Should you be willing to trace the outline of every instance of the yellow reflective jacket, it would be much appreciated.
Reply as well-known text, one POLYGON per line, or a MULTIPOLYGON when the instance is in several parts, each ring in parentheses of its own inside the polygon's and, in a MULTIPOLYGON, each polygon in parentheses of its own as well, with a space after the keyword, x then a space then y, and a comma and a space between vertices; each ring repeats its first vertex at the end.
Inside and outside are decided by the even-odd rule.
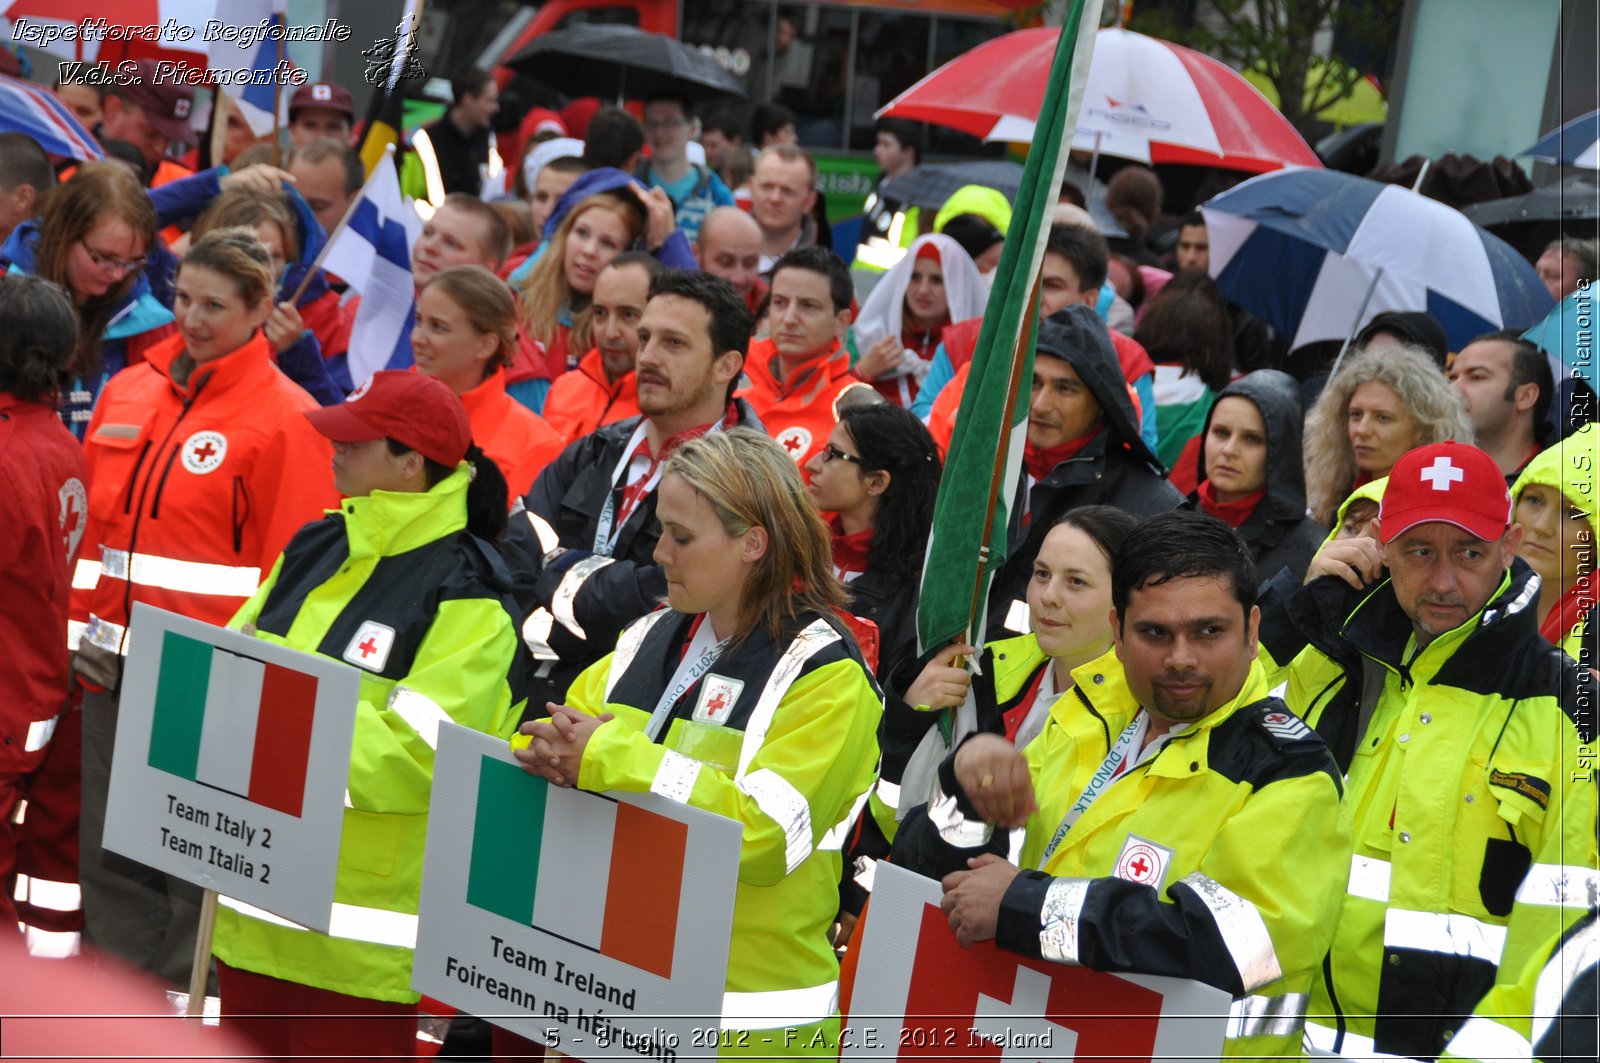
POLYGON ((377 493, 343 500, 339 510, 297 532, 264 584, 229 623, 267 641, 349 662, 362 669, 330 933, 312 932, 234 898, 220 897, 212 952, 233 967, 359 997, 412 1003, 411 972, 437 731, 444 720, 509 737, 522 711, 524 662, 507 575, 492 547, 466 532, 466 463, 426 493, 377 493), (392 632, 372 638, 375 623, 392 632))
MULTIPOLYGON (((1016 952, 1100 969, 1192 978, 1235 994, 1225 1053, 1229 1058, 1299 1056, 1306 999, 1317 966, 1331 941, 1351 838, 1338 810, 1339 781, 1323 742, 1267 694, 1263 670, 1256 662, 1236 698, 1169 740, 1154 756, 1121 775, 1093 801, 1047 857, 1048 847, 1139 708, 1114 651, 1073 671, 1074 689, 1055 702, 1045 731, 1024 750, 1039 809, 1028 821, 1021 856, 1023 869, 1002 901, 996 942, 1016 952), (1129 858, 1141 843, 1167 855, 1158 881, 1141 881, 1129 858), (1074 920, 1055 919, 1063 907, 1074 910, 1074 920)), ((902 824, 894 860, 934 878, 963 867, 973 852, 944 840, 965 799, 956 788, 951 757, 939 773, 944 797, 902 824)), ((1002 831, 978 846, 1004 855, 1006 840, 1002 831)))
MULTIPOLYGON (((1593 534, 1600 534, 1600 498, 1597 494, 1596 467, 1600 462, 1600 425, 1590 424, 1539 453, 1524 468, 1513 489, 1513 498, 1519 500, 1525 488, 1531 484, 1538 484, 1559 492, 1571 506, 1585 514, 1593 534)), ((1590 614, 1564 633, 1558 645, 1573 658, 1581 660, 1585 641, 1593 645, 1594 639, 1590 631, 1597 622, 1592 609, 1590 614)), ((1577 557, 1565 559, 1565 571, 1575 577, 1595 574, 1592 542, 1587 566, 1577 557)))
POLYGON ((568 706, 595 716, 609 711, 617 717, 594 730, 583 752, 578 785, 588 791, 652 792, 732 819, 744 825, 722 1020, 725 1046, 769 1055, 837 1052, 838 964, 827 934, 838 911, 842 845, 876 776, 881 696, 855 645, 835 619, 805 615, 788 641, 776 644, 758 629, 723 652, 703 678, 680 694, 661 743, 650 740, 645 729, 690 639, 694 617, 662 609, 627 627, 614 652, 582 672, 567 693, 568 706), (803 1038, 797 1044, 759 1031, 831 1023, 825 1043, 803 1038))
POLYGON ((1330 577, 1296 590, 1286 609, 1270 584, 1263 595, 1262 648, 1272 656, 1310 640, 1291 661, 1290 707, 1326 737, 1347 776, 1343 805, 1356 839, 1336 939, 1313 992, 1307 1038, 1318 1048, 1355 1056, 1380 1052, 1429 1058, 1438 1054, 1493 983, 1498 964, 1521 965, 1524 949, 1548 940, 1564 920, 1560 908, 1529 909, 1530 932, 1514 952, 1505 931, 1519 888, 1555 874, 1562 865, 1594 866, 1596 809, 1592 756, 1582 760, 1579 729, 1569 715, 1596 698, 1593 679, 1539 636, 1535 620, 1535 576, 1517 559, 1486 607, 1469 621, 1415 651, 1411 627, 1387 578, 1358 595, 1330 577), (1299 630, 1286 638, 1279 628, 1292 621, 1299 630))

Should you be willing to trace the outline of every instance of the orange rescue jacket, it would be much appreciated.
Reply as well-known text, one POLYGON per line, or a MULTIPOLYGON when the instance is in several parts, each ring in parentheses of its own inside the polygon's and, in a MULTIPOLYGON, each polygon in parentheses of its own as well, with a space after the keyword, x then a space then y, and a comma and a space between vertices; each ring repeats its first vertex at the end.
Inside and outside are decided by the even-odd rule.
POLYGON ((507 482, 509 496, 512 501, 527 493, 538 473, 558 456, 565 445, 565 440, 545 420, 510 397, 506 390, 506 373, 502 370, 497 370, 479 385, 459 396, 467 412, 474 441, 499 467, 507 482))
POLYGON ((631 371, 613 383, 608 379, 600 352, 595 347, 587 353, 574 370, 563 374, 554 381, 545 400, 545 420, 569 443, 604 425, 639 415, 636 375, 631 371))
POLYGON ((771 339, 751 340, 744 370, 751 383, 736 394, 752 406, 772 437, 782 445, 801 467, 822 449, 838 419, 839 402, 851 389, 862 388, 876 396, 876 391, 851 373, 848 351, 838 344, 789 382, 780 382, 775 375, 778 356, 771 339))

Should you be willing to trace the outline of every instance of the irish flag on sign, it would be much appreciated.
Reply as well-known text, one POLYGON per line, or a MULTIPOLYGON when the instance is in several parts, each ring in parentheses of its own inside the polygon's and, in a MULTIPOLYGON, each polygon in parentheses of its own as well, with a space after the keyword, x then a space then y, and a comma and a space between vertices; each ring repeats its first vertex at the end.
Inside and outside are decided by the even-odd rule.
POLYGON ((163 635, 148 759, 149 766, 297 817, 301 816, 317 693, 317 677, 228 651, 168 630, 163 635))
POLYGON ((632 805, 605 799, 608 809, 598 829, 576 833, 555 827, 567 803, 593 801, 593 796, 559 788, 504 761, 484 756, 480 761, 476 808, 466 900, 471 905, 670 980, 684 872, 687 825, 632 805))

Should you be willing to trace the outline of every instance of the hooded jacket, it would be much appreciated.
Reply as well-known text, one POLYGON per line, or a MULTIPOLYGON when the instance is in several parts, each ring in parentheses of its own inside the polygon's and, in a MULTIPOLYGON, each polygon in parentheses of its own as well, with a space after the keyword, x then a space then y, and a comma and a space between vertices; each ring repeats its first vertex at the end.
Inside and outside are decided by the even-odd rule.
MULTIPOLYGON (((1217 401, 1233 395, 1249 400, 1261 414, 1266 430, 1266 493, 1253 512, 1235 531, 1248 544, 1261 581, 1269 579, 1286 566, 1299 581, 1328 532, 1305 515, 1306 505, 1302 460, 1302 415, 1299 383, 1287 374, 1277 370, 1259 370, 1230 384, 1217 395, 1217 401)), ((1197 480, 1205 481, 1205 442, 1217 407, 1213 404, 1201 429, 1197 480)))
POLYGON ((849 354, 842 344, 835 343, 831 350, 807 363, 807 368, 787 381, 780 381, 775 374, 779 357, 772 339, 751 340, 744 366, 747 383, 736 394, 751 405, 771 435, 802 469, 823 447, 838 418, 841 400, 854 391, 875 395, 872 388, 851 373, 849 354))
MULTIPOLYGON (((142 361, 150 347, 175 332, 172 314, 152 293, 146 274, 141 272, 127 295, 113 312, 101 337, 101 372, 93 377, 75 377, 61 389, 58 410, 61 420, 77 439, 83 440, 106 382, 128 365, 142 361)), ((36 256, 40 233, 38 221, 27 221, 13 229, 0 253, 8 273, 36 274, 36 256)))
MULTIPOLYGON (((1527 486, 1537 484, 1559 492, 1569 505, 1583 512, 1589 521, 1591 533, 1600 535, 1600 499, 1596 495, 1596 464, 1600 459, 1600 427, 1590 424, 1562 441, 1558 441, 1535 456, 1522 471, 1512 493, 1516 500, 1527 486)), ((1565 633, 1558 644, 1573 658, 1583 660, 1586 647, 1591 656, 1584 662, 1594 666, 1600 659, 1594 656, 1596 636, 1600 629, 1593 606, 1588 613, 1565 633)), ((1593 555, 1587 569, 1580 569, 1577 557, 1566 559, 1567 566, 1581 576, 1585 572, 1593 579, 1593 555)))
POLYGON ((1185 498, 1165 480, 1165 469, 1140 436, 1138 417, 1104 323, 1087 306, 1073 305, 1047 319, 1040 325, 1037 357, 1057 357, 1069 362, 1092 393, 1102 412, 1103 428, 1080 452, 1031 485, 1023 472, 1009 519, 1007 560, 992 584, 988 604, 988 638, 1024 633, 1026 586, 1041 543, 1056 519, 1063 513, 1087 505, 1112 505, 1140 518, 1187 506, 1185 498))

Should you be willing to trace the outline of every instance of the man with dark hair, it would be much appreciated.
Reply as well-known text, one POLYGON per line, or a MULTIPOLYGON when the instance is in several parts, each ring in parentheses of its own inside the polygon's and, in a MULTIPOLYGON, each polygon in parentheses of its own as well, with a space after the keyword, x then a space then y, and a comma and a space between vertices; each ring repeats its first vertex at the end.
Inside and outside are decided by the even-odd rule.
POLYGON ((71 84, 62 82, 58 77, 52 88, 53 93, 74 115, 86 130, 92 130, 101 123, 103 116, 103 90, 97 86, 86 84, 71 84))
MULTIPOLYGON (((495 149, 491 123, 499 108, 499 87, 488 71, 474 67, 451 80, 452 104, 443 116, 414 134, 413 143, 423 171, 433 168, 445 194, 462 193, 479 196, 487 178, 491 154, 495 149)), ((422 195, 433 200, 433 188, 424 188, 422 195)), ((407 174, 407 185, 414 188, 416 179, 407 174)))
POLYGON ((792 144, 779 144, 764 149, 758 158, 751 184, 751 213, 761 228, 763 236, 762 271, 766 273, 785 252, 817 245, 817 225, 811 214, 817 198, 816 188, 817 168, 812 155, 792 144))
POLYGON ((43 195, 55 187, 56 177, 47 155, 35 140, 20 132, 0 132, 0 244, 7 238, 15 227, 37 215, 43 195))
POLYGON ((850 324, 853 287, 847 268, 832 252, 815 246, 793 250, 780 257, 773 269, 769 295, 768 338, 751 341, 745 373, 751 384, 739 393, 753 405, 772 436, 802 467, 821 450, 837 421, 840 405, 860 401, 879 401, 876 390, 850 373, 849 353, 842 342, 850 324))
POLYGON ((876 123, 873 153, 879 172, 875 185, 865 204, 859 244, 868 248, 864 255, 859 247, 852 267, 881 273, 898 260, 920 233, 920 210, 914 207, 909 209, 899 200, 886 197, 883 188, 891 180, 909 171, 919 164, 922 150, 923 127, 906 119, 882 118, 876 123))
POLYGON ((1354 848, 1333 944, 1312 988, 1307 1044, 1345 1057, 1438 1056, 1495 981, 1498 966, 1514 979, 1536 945, 1551 940, 1587 909, 1597 866, 1594 761, 1579 750, 1592 739, 1597 689, 1592 674, 1543 638, 1539 631, 1537 578, 1517 553, 1522 540, 1502 471, 1490 456, 1466 443, 1446 442, 1416 448, 1401 457, 1390 472, 1372 538, 1333 539, 1312 561, 1304 588, 1285 571, 1262 588, 1261 644, 1272 682, 1287 678, 1287 703, 1321 733, 1348 782, 1341 802, 1354 830, 1354 848))
POLYGON ((359 155, 346 139, 322 138, 295 148, 287 163, 287 169, 295 179, 295 187, 330 236, 365 183, 365 171, 359 155))
POLYGON ((944 881, 943 911, 962 946, 986 940, 1028 957, 1094 969, 1196 979, 1234 996, 1225 1056, 1298 1056, 1307 991, 1333 934, 1351 838, 1337 808, 1340 778, 1323 742, 1272 695, 1257 653, 1254 565, 1244 544, 1222 523, 1204 514, 1180 512, 1153 517, 1134 529, 1112 560, 1113 651, 1074 670, 1075 693, 1082 705, 1054 715, 1022 753, 1000 735, 974 734, 943 761, 934 798, 910 814, 896 837, 893 862, 944 881), (1025 828, 1018 866, 1007 862, 1008 831, 994 828, 1025 828))
POLYGON ((552 383, 545 405, 545 419, 569 443, 605 425, 639 414, 635 373, 639 342, 638 327, 649 296, 650 283, 664 270, 658 259, 644 251, 627 251, 618 255, 597 274, 590 302, 591 330, 595 345, 571 371, 562 374, 552 383))
MULTIPOLYGON (((1259 368, 1278 368, 1287 352, 1286 344, 1278 337, 1256 316, 1230 300, 1227 306, 1232 323, 1236 366, 1241 373, 1248 373, 1259 368)), ((1195 208, 1181 220, 1178 239, 1174 252, 1174 268, 1176 272, 1210 272, 1210 248, 1208 228, 1203 212, 1195 208)))
POLYGON ((798 140, 796 129, 796 115, 790 108, 778 102, 767 102, 757 106, 752 113, 751 126, 751 144, 759 151, 776 144, 796 144, 798 140))
POLYGON ((291 145, 298 150, 320 139, 328 138, 346 144, 350 142, 354 117, 353 101, 349 90, 337 83, 320 82, 301 85, 292 95, 289 106, 289 137, 291 145))
POLYGON ((191 175, 191 171, 167 156, 173 142, 184 143, 195 139, 190 122, 194 96, 193 89, 170 78, 158 77, 157 63, 151 59, 138 59, 134 74, 108 88, 102 100, 103 116, 100 126, 93 130, 99 140, 121 140, 134 145, 143 157, 145 183, 150 187, 157 187, 191 175))
POLYGON ((582 160, 591 170, 606 167, 619 169, 630 173, 636 168, 645 140, 644 132, 639 122, 631 115, 619 108, 607 106, 597 112, 590 121, 585 137, 582 160))
POLYGON ((675 95, 658 95, 645 103, 643 128, 652 154, 636 168, 635 176, 648 187, 661 187, 672 202, 678 227, 692 243, 706 215, 718 206, 732 206, 735 201, 732 193, 712 168, 689 161, 687 149, 696 132, 694 119, 685 98, 675 95))
POLYGON ((1448 372, 1450 382, 1461 397, 1474 430, 1476 444, 1494 459, 1503 471, 1508 485, 1514 485, 1521 471, 1541 448, 1540 440, 1554 395, 1554 379, 1548 360, 1538 348, 1521 337, 1520 330, 1503 329, 1477 337, 1457 354, 1448 372))
POLYGON ((745 138, 746 129, 732 109, 724 107, 711 112, 702 118, 700 140, 706 156, 706 165, 720 174, 724 173, 729 160, 735 153, 748 153, 745 138))
POLYGON ((1208 227, 1203 213, 1197 209, 1189 212, 1181 221, 1178 241, 1175 248, 1175 271, 1180 272, 1209 272, 1210 251, 1208 227))
POLYGON ((745 363, 745 349, 752 323, 740 297, 727 282, 698 271, 666 270, 654 277, 638 325, 637 398, 641 416, 608 424, 571 444, 536 480, 502 548, 517 583, 519 603, 530 613, 522 629, 537 668, 528 704, 541 714, 546 700, 561 701, 573 677, 612 650, 624 626, 657 607, 666 592, 665 578, 652 556, 662 530, 655 516, 656 491, 666 459, 683 440, 736 425, 762 428, 752 407, 729 396, 745 363))

